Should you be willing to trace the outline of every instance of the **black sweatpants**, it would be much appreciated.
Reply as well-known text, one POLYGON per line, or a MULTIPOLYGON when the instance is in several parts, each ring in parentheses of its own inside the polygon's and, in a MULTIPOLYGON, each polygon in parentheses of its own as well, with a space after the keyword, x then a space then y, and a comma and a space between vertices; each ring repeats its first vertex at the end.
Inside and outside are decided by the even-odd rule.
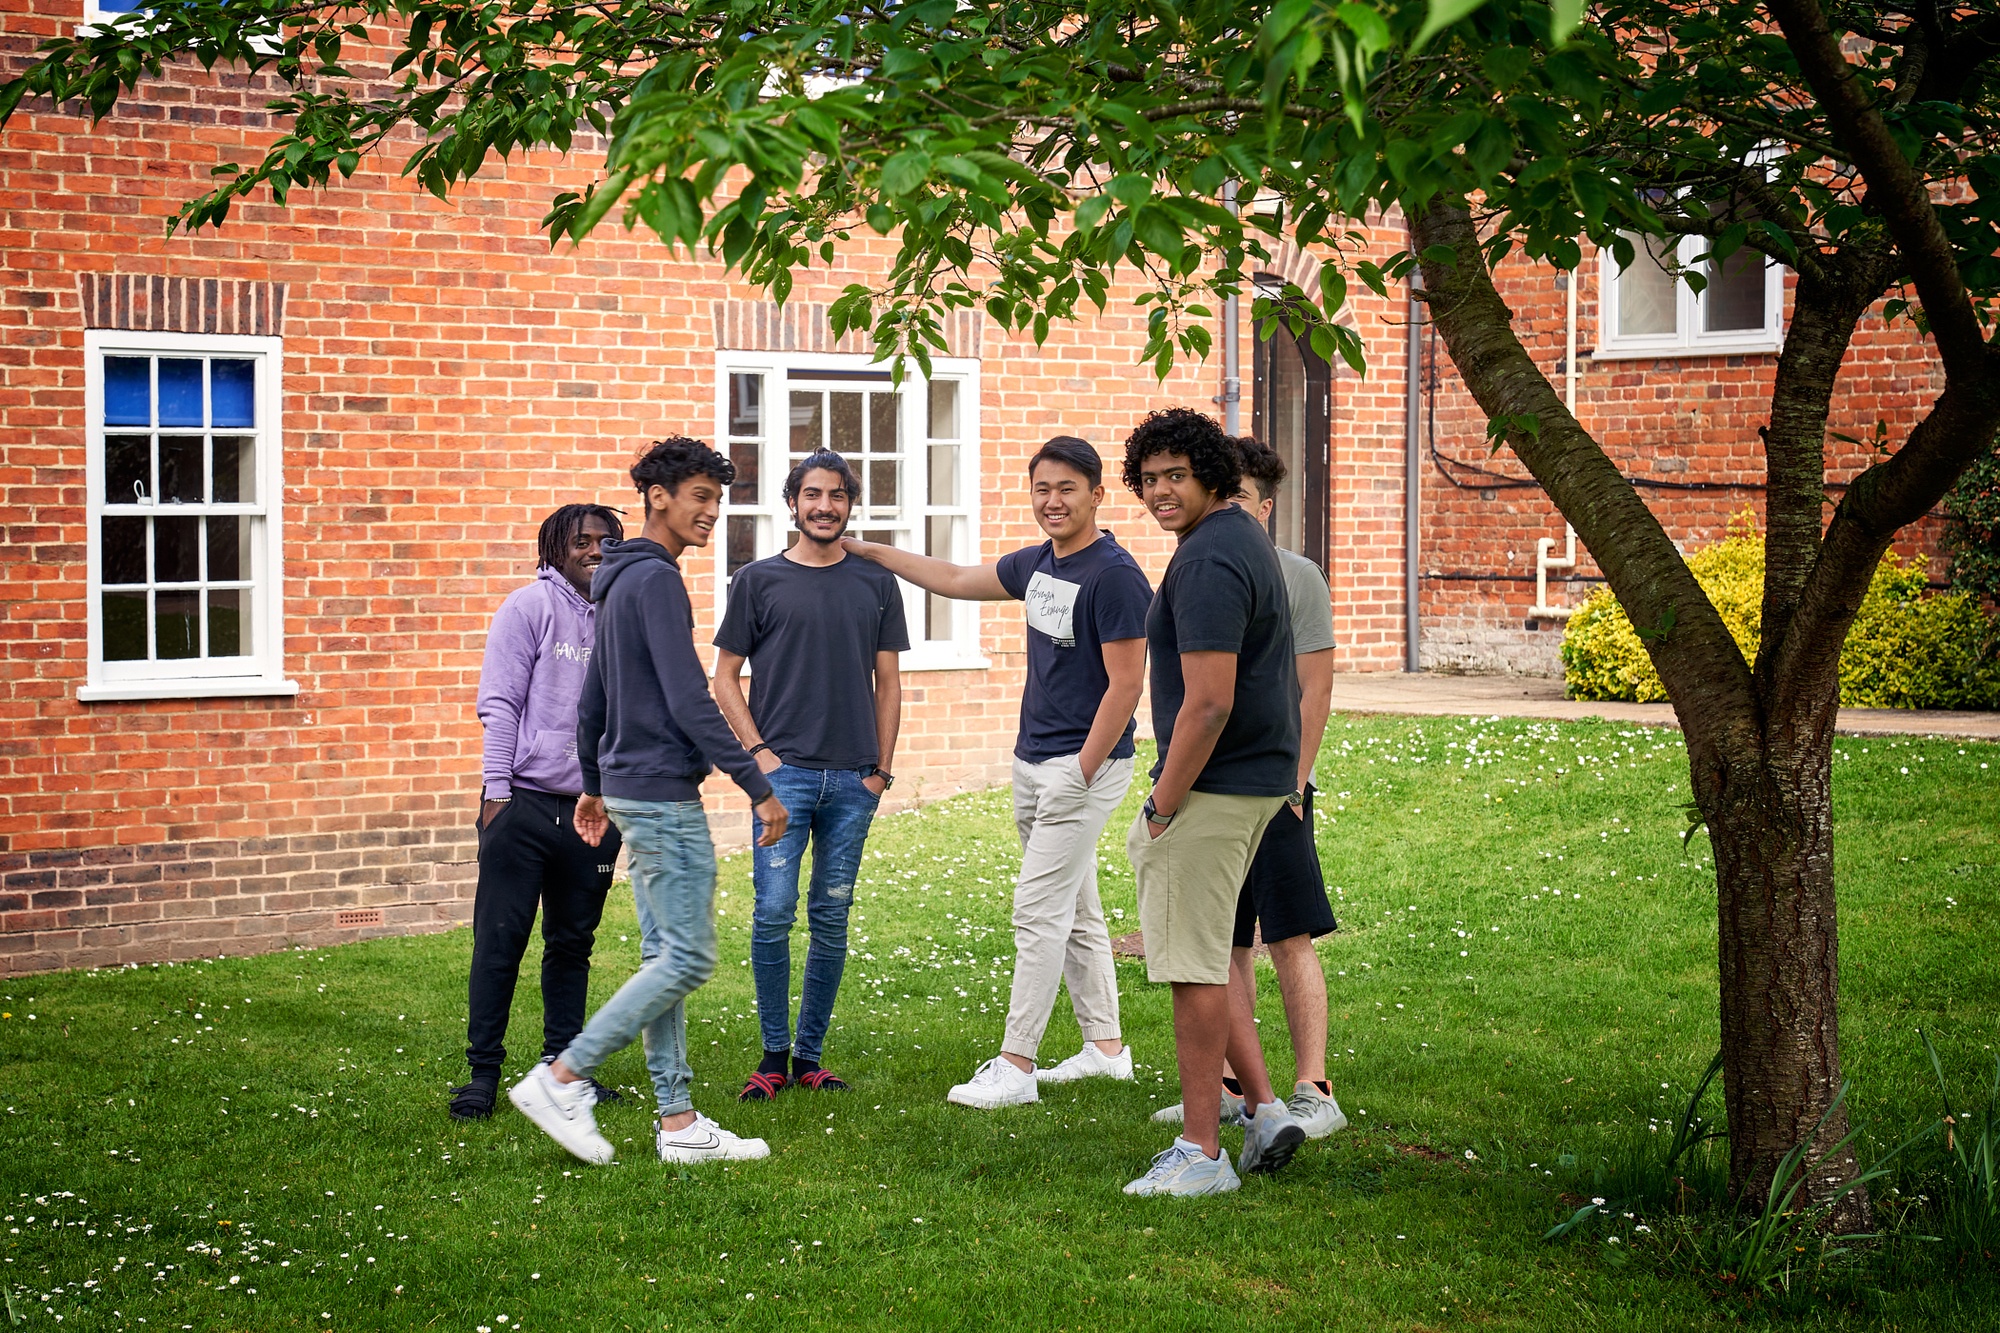
POLYGON ((468 1058, 474 1077, 499 1077, 505 1058, 504 1038, 519 972, 540 903, 544 945, 541 984, 544 1013, 542 1055, 559 1056, 584 1025, 591 952, 621 843, 615 825, 595 849, 584 843, 572 826, 576 799, 515 787, 512 798, 479 835, 479 873, 473 915, 474 936, 469 989, 468 1058))

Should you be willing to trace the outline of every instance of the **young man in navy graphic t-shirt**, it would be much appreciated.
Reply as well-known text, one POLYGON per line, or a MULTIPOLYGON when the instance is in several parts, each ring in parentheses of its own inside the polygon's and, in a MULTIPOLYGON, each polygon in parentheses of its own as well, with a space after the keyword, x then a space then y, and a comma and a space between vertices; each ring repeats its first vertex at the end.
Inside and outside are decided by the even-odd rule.
POLYGON ((948 1101, 984 1110, 1038 1101, 1038 1085, 1095 1076, 1131 1079, 1133 1057, 1122 1041, 1114 967, 1096 883, 1097 839, 1132 782, 1133 715, 1143 682, 1145 619, 1152 592, 1136 562, 1095 521, 1103 496, 1101 459, 1086 441, 1064 435, 1049 441, 1029 463, 1034 516, 1050 540, 980 566, 961 566, 894 548, 850 541, 848 548, 935 594, 969 600, 1019 599, 1025 605, 1028 669, 1013 769, 1015 812, 1024 858, 1014 908, 1017 959, 1001 1052, 948 1092, 948 1101), (1083 1040, 1082 1050, 1053 1067, 1038 1070, 1034 1061, 1060 985, 1066 979, 1083 1040))

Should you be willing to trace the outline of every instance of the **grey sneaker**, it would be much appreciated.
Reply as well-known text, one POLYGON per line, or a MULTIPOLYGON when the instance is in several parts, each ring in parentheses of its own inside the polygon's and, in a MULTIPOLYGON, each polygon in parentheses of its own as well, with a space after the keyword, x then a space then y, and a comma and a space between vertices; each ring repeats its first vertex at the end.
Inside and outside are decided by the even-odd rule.
POLYGON ((1285 1166, 1306 1138, 1306 1132, 1289 1114, 1284 1103, 1272 1102, 1257 1108, 1245 1122, 1245 1139, 1237 1168, 1243 1173, 1274 1173, 1285 1166))
POLYGON ((1292 1118, 1300 1124, 1308 1139, 1321 1139, 1346 1128, 1349 1122, 1334 1097, 1321 1091, 1311 1082, 1302 1081, 1297 1084, 1293 1095, 1287 1100, 1286 1107, 1292 1118))
MULTIPOLYGON (((1245 1099, 1233 1096, 1224 1090, 1221 1094, 1219 1123, 1224 1126, 1239 1125, 1242 1120, 1245 1099)), ((1185 1119, 1183 1103, 1176 1103, 1152 1113, 1150 1120, 1155 1123, 1170 1124, 1182 1124, 1185 1119)))
POLYGON ((1225 1153, 1211 1160, 1198 1146, 1178 1136, 1172 1146, 1156 1156, 1146 1174, 1122 1187, 1125 1194, 1139 1196, 1168 1195, 1186 1197, 1226 1193, 1239 1189, 1240 1181, 1225 1153))
POLYGON ((588 1164, 601 1165, 611 1162, 616 1154, 613 1147, 597 1130, 594 1119, 595 1094, 588 1079, 564 1084, 555 1079, 549 1066, 538 1064, 521 1081, 509 1089, 509 1098, 518 1110, 567 1150, 588 1164))

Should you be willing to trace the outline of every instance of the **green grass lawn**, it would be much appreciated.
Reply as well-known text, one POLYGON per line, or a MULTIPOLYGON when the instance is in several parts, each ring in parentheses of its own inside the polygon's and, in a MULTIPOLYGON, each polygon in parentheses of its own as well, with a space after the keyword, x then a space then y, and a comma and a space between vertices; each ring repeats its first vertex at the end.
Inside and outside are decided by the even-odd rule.
MULTIPOLYGON (((445 1089, 461 1077, 467 932, 204 963, 0 980, 0 1289, 15 1320, 53 1328, 244 1328, 629 1329, 868 1325, 905 1328, 1683 1329, 1730 1323, 1739 1308, 1650 1247, 1644 1215, 1584 1243, 1544 1244, 1540 1235, 1613 1173, 1652 1159, 1717 1044, 1713 881, 1703 836, 1683 848, 1686 760, 1678 734, 1592 723, 1335 717, 1320 767, 1322 853, 1344 928, 1322 942, 1333 1011, 1331 1078, 1354 1127, 1223 1199, 1127 1199, 1119 1191, 1172 1136, 1146 1116, 1174 1099, 1168 993, 1124 961, 1119 976, 1139 1082, 1070 1086, 1033 1107, 983 1114, 945 1105, 942 1094, 998 1046, 1011 962, 1010 889, 1018 851, 1004 790, 954 799, 878 824, 859 887, 847 978, 826 1058, 856 1089, 739 1108, 730 1098, 759 1051, 747 957, 749 858, 728 859, 720 879, 724 967, 690 1005, 698 1103, 732 1129, 771 1140, 769 1161, 689 1172, 662 1167, 651 1155, 648 1095, 601 1113, 622 1160, 601 1170, 575 1163, 508 1108, 489 1124, 457 1125, 444 1115, 445 1089)), ((1937 1115, 1937 1090, 1913 1030, 1926 1028, 1966 1086, 2000 1040, 2000 746, 1843 737, 1837 762, 1845 1059, 1870 1144, 1889 1144, 1937 1115)), ((1897 1280, 1873 1298, 1844 1294, 1799 1316, 1816 1327, 1992 1328, 2000 1294, 1990 1270, 1897 1280)), ((601 936, 593 996, 608 997, 639 957, 629 898, 618 889, 601 936)), ((1115 933, 1137 926, 1122 820, 1105 834, 1101 878, 1115 933)), ((1278 1081, 1290 1084, 1279 1001, 1267 970, 1260 1007, 1278 1081)), ((517 1050, 538 1048, 539 1002, 529 981, 513 1021, 517 1050)), ((1061 1000, 1044 1058, 1073 1052, 1079 1035, 1061 1000)), ((605 1067, 606 1082, 645 1084, 636 1047, 605 1067)))

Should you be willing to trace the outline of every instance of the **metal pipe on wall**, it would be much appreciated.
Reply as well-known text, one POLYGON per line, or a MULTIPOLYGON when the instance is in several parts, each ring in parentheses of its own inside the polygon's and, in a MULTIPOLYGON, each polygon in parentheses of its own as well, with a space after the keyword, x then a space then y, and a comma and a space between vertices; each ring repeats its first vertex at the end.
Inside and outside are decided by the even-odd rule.
MULTIPOLYGON (((1223 362, 1223 381, 1219 400, 1223 409, 1223 424, 1225 432, 1233 437, 1241 435, 1240 411, 1241 387, 1239 345, 1239 296, 1232 294, 1224 298, 1222 318, 1223 362)), ((1232 216, 1237 212, 1238 185, 1233 179, 1225 182, 1222 189, 1222 201, 1232 216)))
POLYGON ((1404 611, 1406 639, 1405 672, 1421 671, 1419 632, 1420 488, 1419 445, 1421 421, 1422 347, 1422 282, 1420 270, 1411 269, 1406 376, 1405 501, 1405 568, 1404 611))

